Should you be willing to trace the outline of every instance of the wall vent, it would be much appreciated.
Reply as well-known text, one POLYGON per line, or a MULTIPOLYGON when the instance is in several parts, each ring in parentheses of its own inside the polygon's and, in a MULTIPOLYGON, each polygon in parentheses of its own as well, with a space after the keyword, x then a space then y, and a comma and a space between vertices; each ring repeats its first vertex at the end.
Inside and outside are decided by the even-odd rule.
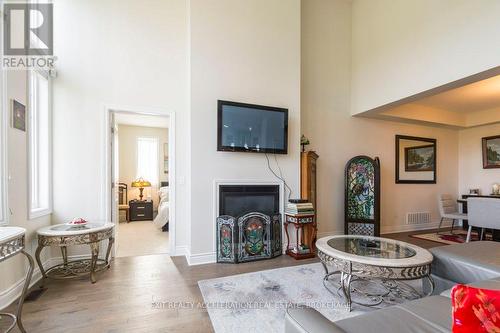
POLYGON ((412 213, 407 213, 406 216, 406 224, 412 225, 413 224, 421 224, 430 223, 431 221, 431 214, 428 212, 414 212, 412 213))

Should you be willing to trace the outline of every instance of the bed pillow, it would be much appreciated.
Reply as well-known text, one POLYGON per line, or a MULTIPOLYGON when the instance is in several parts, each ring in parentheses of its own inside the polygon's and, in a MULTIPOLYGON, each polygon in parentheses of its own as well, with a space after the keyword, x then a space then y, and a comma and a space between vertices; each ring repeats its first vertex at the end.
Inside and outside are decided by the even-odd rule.
POLYGON ((452 316, 453 320, 452 327, 452 333, 458 333, 475 332, 496 333, 500 333, 500 290, 492 290, 477 288, 459 284, 454 287, 451 292, 452 304, 452 316))
POLYGON ((163 201, 168 201, 169 189, 169 187, 161 187, 159 190, 159 196, 162 202, 163 201))

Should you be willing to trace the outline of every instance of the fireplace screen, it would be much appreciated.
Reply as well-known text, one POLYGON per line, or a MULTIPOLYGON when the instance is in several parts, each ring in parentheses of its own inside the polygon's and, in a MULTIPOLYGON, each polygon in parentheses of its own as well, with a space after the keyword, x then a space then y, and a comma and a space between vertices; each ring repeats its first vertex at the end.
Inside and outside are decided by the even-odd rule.
POLYGON ((237 226, 235 223, 235 218, 230 216, 221 216, 217 218, 217 262, 228 262, 233 263, 272 258, 281 254, 281 218, 279 214, 272 216, 272 217, 261 213, 253 212, 245 215, 237 219, 237 226))

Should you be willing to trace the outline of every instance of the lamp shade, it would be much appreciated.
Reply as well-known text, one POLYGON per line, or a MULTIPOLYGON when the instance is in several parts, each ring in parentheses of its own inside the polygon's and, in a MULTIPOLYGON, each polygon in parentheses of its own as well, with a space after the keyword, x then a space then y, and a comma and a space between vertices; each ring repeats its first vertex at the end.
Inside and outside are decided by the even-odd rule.
POLYGON ((132 182, 131 186, 134 187, 142 188, 146 187, 150 187, 151 185, 151 183, 149 181, 145 180, 141 177, 132 182))

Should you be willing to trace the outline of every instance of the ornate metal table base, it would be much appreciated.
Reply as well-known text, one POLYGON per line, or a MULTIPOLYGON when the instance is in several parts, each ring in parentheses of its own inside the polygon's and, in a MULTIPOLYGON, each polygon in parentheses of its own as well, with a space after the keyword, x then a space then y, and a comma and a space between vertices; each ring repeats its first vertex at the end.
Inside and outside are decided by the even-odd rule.
MULTIPOLYGON (((10 313, 0 313, 0 316, 4 316, 9 317, 13 319, 13 323, 8 327, 5 333, 9 332, 17 325, 19 329, 22 333, 27 333, 23 326, 21 316, 22 318, 22 309, 24 304, 24 300, 26 296, 32 276, 34 268, 34 260, 28 253, 24 251, 25 243, 25 236, 24 231, 18 237, 5 242, 0 244, 0 262, 5 260, 17 254, 21 253, 27 257, 29 263, 29 267, 21 294, 19 298, 16 313, 15 315, 10 313)), ((4 227, 7 228, 16 228, 14 227, 4 227)))
POLYGON ((96 273, 110 267, 109 258, 114 241, 113 234, 113 228, 105 230, 75 235, 56 236, 38 235, 38 246, 35 255, 38 265, 44 278, 65 279, 86 275, 90 275, 90 279, 92 283, 96 282, 96 273), (61 249, 63 263, 51 267, 46 270, 44 269, 40 259, 40 254, 43 248, 52 245, 58 245, 61 249), (67 254, 67 246, 72 245, 88 244, 91 249, 91 259, 84 259, 68 261, 67 254), (99 242, 108 238, 108 245, 105 259, 99 259, 99 242))
POLYGON ((430 264, 410 267, 391 267, 368 265, 332 257, 318 250, 318 255, 326 272, 323 281, 324 286, 330 293, 339 295, 344 297, 347 303, 347 306, 350 312, 354 303, 365 306, 378 306, 383 302, 388 303, 392 303, 398 298, 402 298, 407 300, 416 299, 424 296, 416 291, 415 289, 402 281, 407 280, 427 279, 430 285, 430 290, 427 295, 433 294, 434 284, 430 274, 430 264), (380 292, 368 292, 362 287, 354 286, 358 282, 370 283, 375 284, 382 289, 380 292), (331 282, 330 277, 334 276, 340 274, 339 283, 337 284, 331 282), (334 291, 326 284, 330 282, 338 289, 334 291), (334 267, 334 271, 328 272, 328 266, 334 267))

